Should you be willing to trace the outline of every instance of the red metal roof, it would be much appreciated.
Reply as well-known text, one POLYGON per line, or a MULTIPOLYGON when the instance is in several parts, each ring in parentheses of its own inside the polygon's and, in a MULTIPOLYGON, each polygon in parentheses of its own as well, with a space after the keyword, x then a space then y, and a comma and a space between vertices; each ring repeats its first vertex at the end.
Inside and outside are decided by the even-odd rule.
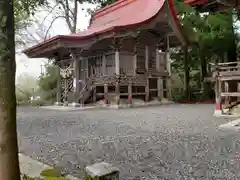
MULTIPOLYGON (((64 39, 73 40, 78 40, 88 38, 92 36, 98 35, 110 31, 114 31, 122 27, 126 27, 138 25, 154 18, 163 7, 165 0, 118 0, 118 1, 96 12, 92 18, 91 24, 88 30, 68 35, 64 35, 56 36, 45 41, 24 51, 26 54, 31 51, 35 49, 57 40, 64 39)), ((170 0, 168 1, 174 1, 170 0)))
POLYGON ((163 6, 164 0, 152 0, 148 1, 144 0, 122 0, 118 1, 110 7, 96 13, 92 19, 92 23, 89 28, 88 30, 70 35, 70 36, 74 36, 81 37, 90 36, 94 34, 99 34, 120 27, 124 27, 138 24, 146 21, 150 19, 156 15, 159 11, 162 6, 163 6))

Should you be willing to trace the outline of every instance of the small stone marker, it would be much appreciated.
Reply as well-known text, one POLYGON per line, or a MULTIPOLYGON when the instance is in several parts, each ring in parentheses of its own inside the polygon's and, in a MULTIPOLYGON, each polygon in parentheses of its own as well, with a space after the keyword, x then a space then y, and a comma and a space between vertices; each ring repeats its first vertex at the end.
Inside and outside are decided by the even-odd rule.
POLYGON ((97 163, 86 167, 85 170, 88 176, 90 176, 92 178, 97 177, 98 179, 99 180, 119 180, 119 169, 118 169, 110 164, 105 162, 100 162, 102 163, 97 163))

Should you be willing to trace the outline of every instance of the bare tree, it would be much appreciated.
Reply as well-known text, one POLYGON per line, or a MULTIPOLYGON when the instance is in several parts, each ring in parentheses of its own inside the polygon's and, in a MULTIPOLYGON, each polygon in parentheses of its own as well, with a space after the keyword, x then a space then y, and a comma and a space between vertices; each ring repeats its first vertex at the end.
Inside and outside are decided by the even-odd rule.
MULTIPOLYGON (((49 15, 51 15, 55 14, 55 15, 52 20, 49 27, 49 31, 51 29, 55 21, 59 19, 63 19, 65 21, 70 32, 71 33, 76 33, 77 29, 77 22, 79 10, 86 10, 86 13, 90 13, 93 12, 89 9, 84 9, 82 5, 85 3, 95 4, 96 5, 100 3, 101 2, 105 2, 105 0, 54 0, 54 3, 50 5, 48 3, 48 13, 44 19, 43 23, 46 20, 49 15)), ((48 30, 47 33, 48 35, 48 30)))
POLYGON ((46 8, 48 9, 48 13, 45 17, 42 23, 43 25, 49 15, 53 16, 53 18, 46 32, 46 36, 47 36, 55 21, 59 19, 64 19, 67 25, 69 30, 71 33, 75 33, 77 29, 77 23, 78 5, 78 0, 54 0, 54 2, 50 4, 50 2, 46 8))

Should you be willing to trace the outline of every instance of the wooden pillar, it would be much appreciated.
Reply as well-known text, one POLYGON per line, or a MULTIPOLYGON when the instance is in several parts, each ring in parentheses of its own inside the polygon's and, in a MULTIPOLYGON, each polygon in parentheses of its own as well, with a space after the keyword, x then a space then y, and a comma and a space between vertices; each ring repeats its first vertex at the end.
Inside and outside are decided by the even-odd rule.
MULTIPOLYGON (((171 65, 170 50, 170 38, 169 40, 170 35, 168 35, 166 36, 167 40, 167 49, 166 56, 167 70, 169 75, 167 79, 167 86, 168 92, 167 90, 168 94, 168 100, 172 100, 172 83, 171 74, 172 76, 171 69, 171 65)), ((188 53, 188 49, 186 49, 187 51, 188 53)))
POLYGON ((221 115, 222 113, 222 106, 221 102, 222 104, 221 100, 222 101, 221 97, 221 93, 222 87, 221 89, 222 83, 219 78, 218 74, 220 73, 216 72, 216 76, 215 89, 215 100, 216 102, 214 115, 221 115))
POLYGON ((162 78, 158 78, 157 83, 158 94, 156 95, 158 95, 158 99, 161 100, 162 100, 164 95, 163 92, 163 79, 162 78))
POLYGON ((74 61, 74 67, 75 81, 75 89, 76 87, 75 92, 77 96, 78 96, 80 92, 80 82, 79 84, 80 76, 80 67, 81 69, 80 64, 81 63, 79 59, 75 58, 74 61))
POLYGON ((79 62, 79 68, 78 68, 80 73, 79 74, 79 78, 80 76, 79 81, 80 79, 82 83, 79 83, 80 88, 80 92, 84 86, 86 82, 85 81, 86 75, 85 71, 85 67, 86 63, 85 64, 85 59, 81 58, 79 62))
POLYGON ((68 97, 67 99, 68 95, 68 80, 65 76, 64 81, 64 106, 68 106, 68 97))
POLYGON ((128 87, 128 105, 132 105, 132 82, 129 82, 128 87))
POLYGON ((166 55, 167 69, 169 75, 167 79, 167 83, 168 95, 168 100, 172 100, 172 83, 171 74, 172 76, 171 69, 171 65, 170 52, 168 51, 166 55))
POLYGON ((74 107, 78 107, 80 105, 79 102, 80 100, 82 105, 84 104, 84 103, 81 98, 79 97, 83 95, 80 95, 81 87, 80 83, 81 69, 83 66, 82 67, 82 62, 83 60, 78 57, 74 51, 71 51, 71 53, 73 60, 74 75, 75 81, 72 82, 76 84, 73 84, 74 88, 75 86, 74 99, 72 103, 73 108, 74 107))
POLYGON ((57 95, 56 99, 57 103, 56 101, 56 105, 60 105, 61 103, 61 79, 60 68, 58 64, 57 67, 57 88, 56 97, 57 95))
POLYGON ((95 104, 96 100, 96 86, 93 86, 92 90, 93 88, 93 101, 95 104))
POLYGON ((102 58, 102 73, 104 77, 107 73, 107 62, 106 55, 103 55, 102 58))
POLYGON ((160 71, 160 57, 159 48, 157 44, 156 49, 156 69, 159 73, 160 71))
MULTIPOLYGON (((158 89, 157 93, 158 91, 157 95, 159 100, 161 100, 163 97, 163 81, 162 77, 158 77, 157 80, 157 91, 158 89)), ((160 56, 160 54, 158 45, 157 44, 156 51, 156 68, 157 72, 161 72, 161 69, 160 64, 161 64, 160 59, 161 61, 160 56)))
POLYGON ((119 105, 120 103, 120 83, 119 85, 120 81, 119 83, 120 79, 120 62, 119 49, 119 45, 117 42, 115 45, 115 69, 116 79, 115 90, 116 96, 115 101, 116 99, 116 105, 119 105))
POLYGON ((108 84, 104 84, 104 103, 105 105, 109 104, 108 95, 108 84))
MULTIPOLYGON (((224 83, 224 92, 228 93, 229 91, 229 84, 226 80, 224 83)), ((229 104, 229 96, 225 96, 225 105, 229 104)))
POLYGON ((168 95, 168 100, 171 101, 172 99, 172 80, 170 75, 167 80, 167 85, 168 89, 167 93, 168 91, 167 97, 168 95))
MULTIPOLYGON (((240 90, 240 82, 237 82, 237 91, 239 94, 240 90)), ((238 95, 238 101, 240 101, 240 97, 238 95)))
POLYGON ((133 76, 136 76, 137 64, 137 41, 136 39, 134 46, 134 50, 133 63, 133 76))
POLYGON ((222 91, 222 86, 223 82, 221 80, 217 81, 219 82, 218 87, 218 93, 219 91, 218 96, 218 100, 220 104, 222 110, 222 95, 221 97, 222 91))
POLYGON ((191 99, 189 85, 190 78, 189 65, 189 60, 188 47, 186 46, 183 47, 184 49, 183 48, 184 52, 184 60, 183 58, 184 62, 184 86, 185 96, 186 100, 190 100, 191 99))
POLYGON ((149 46, 146 45, 145 48, 145 66, 147 72, 149 68, 149 46))
POLYGON ((116 97, 115 96, 116 105, 120 105, 120 89, 119 78, 116 79, 115 89, 116 97))
POLYGON ((148 102, 149 100, 149 79, 148 75, 149 63, 149 47, 147 46, 145 46, 145 63, 146 75, 146 79, 145 94, 146 92, 145 97, 145 101, 148 102))
POLYGON ((86 77, 89 78, 89 64, 88 63, 89 59, 87 58, 85 59, 86 63, 86 68, 85 66, 86 70, 86 77))
POLYGON ((119 50, 120 49, 116 48, 115 53, 115 73, 118 77, 120 74, 120 59, 119 50))

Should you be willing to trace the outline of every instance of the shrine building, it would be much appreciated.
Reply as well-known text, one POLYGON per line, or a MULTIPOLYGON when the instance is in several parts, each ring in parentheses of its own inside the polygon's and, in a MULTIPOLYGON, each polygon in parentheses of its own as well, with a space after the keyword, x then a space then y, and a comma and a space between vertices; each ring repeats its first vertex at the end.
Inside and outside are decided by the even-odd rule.
POLYGON ((160 99, 164 98, 171 99, 171 85, 170 80, 171 74, 170 55, 169 48, 187 44, 187 39, 184 35, 182 28, 178 20, 174 6, 173 0, 118 0, 118 1, 97 11, 92 16, 89 27, 87 30, 68 35, 58 35, 25 50, 24 53, 30 58, 44 58, 53 59, 59 70, 58 75, 58 81, 56 89, 57 93, 57 104, 61 105, 71 103, 75 105, 91 102, 96 102, 97 100, 104 99, 105 104, 113 103, 113 98, 115 104, 119 106, 120 98, 126 98, 131 106, 133 97, 143 99, 147 102, 155 98, 160 99))

